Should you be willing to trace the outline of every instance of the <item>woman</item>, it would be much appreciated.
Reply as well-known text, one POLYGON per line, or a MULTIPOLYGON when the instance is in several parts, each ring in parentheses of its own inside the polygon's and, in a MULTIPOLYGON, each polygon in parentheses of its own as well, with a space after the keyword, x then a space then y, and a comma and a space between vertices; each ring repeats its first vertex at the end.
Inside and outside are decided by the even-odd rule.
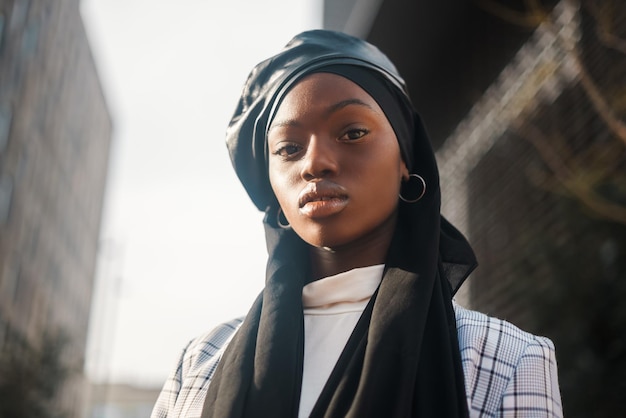
POLYGON ((441 216, 438 172, 431 146, 420 119, 412 107, 403 82, 392 63, 376 48, 361 40, 331 31, 309 31, 296 36, 280 53, 253 68, 227 132, 227 143, 235 170, 257 208, 264 210, 268 254, 266 285, 243 322, 237 319, 191 342, 183 352, 178 367, 166 383, 152 417, 440 417, 503 416, 562 417, 553 344, 549 340, 523 332, 512 325, 456 306, 451 297, 476 264, 472 249, 460 233, 441 216))

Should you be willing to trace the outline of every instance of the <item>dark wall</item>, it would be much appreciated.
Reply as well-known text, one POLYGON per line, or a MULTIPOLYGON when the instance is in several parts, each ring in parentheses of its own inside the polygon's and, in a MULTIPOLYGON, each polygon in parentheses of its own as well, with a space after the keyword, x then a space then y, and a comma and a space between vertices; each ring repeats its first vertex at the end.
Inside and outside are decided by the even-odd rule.
MULTIPOLYGON (((412 1, 398 0, 384 0, 367 39, 386 53, 397 66, 407 83, 412 99, 424 119, 436 148, 440 145, 502 70, 532 33, 534 28, 512 25, 479 6, 478 2, 466 0, 416 0, 412 1)), ((512 7, 520 8, 520 1, 509 1, 512 7)), ((544 2, 549 9, 555 2, 544 2)))

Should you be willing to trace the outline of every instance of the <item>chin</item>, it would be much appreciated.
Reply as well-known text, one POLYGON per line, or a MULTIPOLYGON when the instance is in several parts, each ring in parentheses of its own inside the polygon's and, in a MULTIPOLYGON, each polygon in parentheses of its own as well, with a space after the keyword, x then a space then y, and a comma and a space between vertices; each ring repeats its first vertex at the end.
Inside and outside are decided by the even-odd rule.
POLYGON ((304 230, 299 230, 295 227, 294 230, 299 237, 308 244, 314 247, 323 248, 332 248, 341 244, 346 241, 341 239, 333 234, 327 233, 319 228, 313 228, 309 227, 304 230))
POLYGON ((314 247, 327 249, 331 249, 341 245, 341 243, 335 240, 323 239, 317 238, 313 238, 309 239, 303 238, 304 241, 310 245, 314 247))
POLYGON ((355 240, 351 237, 338 236, 335 234, 317 234, 313 235, 303 236, 299 234, 302 239, 310 245, 314 247, 325 249, 331 251, 335 249, 346 245, 355 240))

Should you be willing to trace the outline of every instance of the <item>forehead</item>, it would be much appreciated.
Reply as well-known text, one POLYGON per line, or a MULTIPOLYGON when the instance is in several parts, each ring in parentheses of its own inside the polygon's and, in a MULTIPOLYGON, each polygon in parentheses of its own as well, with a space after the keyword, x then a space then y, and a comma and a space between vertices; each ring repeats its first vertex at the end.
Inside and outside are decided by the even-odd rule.
POLYGON ((330 109, 334 106, 341 103, 352 104, 363 104, 371 110, 381 114, 382 111, 374 99, 362 88, 354 82, 342 76, 332 73, 325 73, 321 72, 308 75, 299 80, 287 93, 283 98, 277 110, 275 119, 285 115, 306 110, 315 109, 330 109))

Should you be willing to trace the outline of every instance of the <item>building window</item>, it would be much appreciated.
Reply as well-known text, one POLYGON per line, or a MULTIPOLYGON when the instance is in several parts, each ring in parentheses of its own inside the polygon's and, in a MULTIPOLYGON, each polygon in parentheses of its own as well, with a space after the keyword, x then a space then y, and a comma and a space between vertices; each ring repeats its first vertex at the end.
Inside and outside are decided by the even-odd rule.
POLYGON ((35 51, 37 47, 39 40, 39 34, 40 28, 37 22, 30 22, 26 27, 23 33, 22 37, 21 48, 21 52, 23 56, 28 56, 32 55, 35 51))
MULTIPOLYGON (((8 137, 9 137, 12 119, 12 114, 10 110, 4 106, 0 106, 0 152, 3 152, 8 142, 8 137)), ((0 32, 1 34, 1 27, 0 32)))
POLYGON ((24 26, 27 19, 30 1, 15 1, 11 12, 10 23, 10 30, 13 32, 21 31, 24 26))
POLYGON ((0 225, 4 224, 8 220, 10 212, 12 196, 13 192, 13 180, 8 176, 4 175, 0 177, 0 225))
POLYGON ((2 53, 3 45, 4 33, 5 21, 5 17, 4 13, 0 13, 0 54, 2 53))
POLYGON ((13 258, 5 259, 5 265, 3 270, 1 271, 0 282, 0 292, 2 303, 5 306, 13 303, 16 295, 17 284, 20 273, 20 268, 16 261, 17 259, 16 255, 9 253, 8 257, 14 256, 13 258))

